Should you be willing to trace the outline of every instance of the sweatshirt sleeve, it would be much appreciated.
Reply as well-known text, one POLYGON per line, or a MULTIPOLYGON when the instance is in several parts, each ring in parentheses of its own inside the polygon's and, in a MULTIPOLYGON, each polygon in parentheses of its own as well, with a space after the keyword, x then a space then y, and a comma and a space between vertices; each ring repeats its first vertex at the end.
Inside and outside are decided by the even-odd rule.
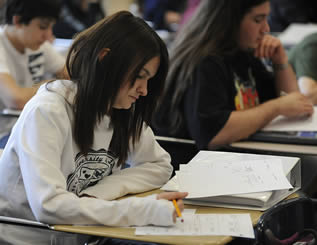
POLYGON ((81 194, 86 194, 107 200, 112 200, 125 195, 130 194, 143 192, 158 188, 165 184, 171 176, 173 169, 171 162, 170 156, 158 143, 155 139, 153 132, 150 127, 144 125, 140 140, 130 154, 127 162, 131 167, 120 170, 114 171, 112 175, 110 175, 103 179, 96 185, 85 189, 81 194))
MULTIPOLYGON (((66 185, 67 173, 67 166, 72 164, 61 160, 62 153, 65 149, 65 144, 70 144, 69 137, 71 133, 71 129, 67 112, 63 106, 58 105, 58 102, 50 103, 45 103, 42 99, 40 104, 34 105, 34 101, 26 106, 13 131, 12 136, 17 138, 14 142, 23 180, 27 201, 36 220, 50 224, 100 224, 114 226, 144 225, 148 224, 161 225, 172 225, 172 220, 173 206, 171 202, 164 200, 158 200, 153 196, 143 198, 133 197, 124 199, 117 201, 108 201, 96 198, 79 197, 73 193, 68 191, 66 185)), ((153 173, 161 174, 166 167, 162 163, 158 168, 162 171, 154 171, 153 173)), ((158 181, 155 177, 153 186, 159 185, 164 180, 158 181)), ((161 179, 167 179, 167 173, 165 173, 161 179)), ((116 182, 113 182, 110 186, 115 188, 116 182)), ((127 182, 130 182, 129 175, 127 174, 127 182)), ((165 156, 164 161, 168 161, 168 157, 163 154, 165 156)))

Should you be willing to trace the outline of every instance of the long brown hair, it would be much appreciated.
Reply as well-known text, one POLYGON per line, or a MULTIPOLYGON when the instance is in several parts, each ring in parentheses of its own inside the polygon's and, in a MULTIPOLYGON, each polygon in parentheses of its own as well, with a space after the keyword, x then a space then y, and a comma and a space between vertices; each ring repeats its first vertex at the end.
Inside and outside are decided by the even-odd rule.
POLYGON ((200 62, 208 56, 217 56, 230 55, 239 50, 237 39, 242 19, 252 8, 269 0, 207 0, 201 2, 190 21, 179 31, 171 49, 170 55, 171 57, 166 89, 165 90, 163 101, 169 100, 171 104, 167 107, 163 102, 159 109, 159 114, 165 115, 163 124, 160 117, 153 125, 160 131, 164 131, 170 134, 177 134, 178 131, 183 128, 183 109, 181 105, 185 91, 192 82, 192 75, 194 70, 200 62))
POLYGON ((122 11, 100 21, 88 29, 79 34, 75 39, 69 51, 66 62, 67 73, 69 74, 69 78, 76 83, 78 88, 74 106, 74 138, 80 149, 83 153, 87 153, 94 141, 94 131, 96 124, 100 122, 105 115, 109 115, 111 119, 111 124, 114 130, 113 136, 110 145, 110 150, 119 157, 118 164, 120 165, 124 163, 130 150, 129 143, 135 144, 139 139, 144 122, 149 125, 155 107, 163 89, 168 68, 168 56, 166 46, 156 33, 140 18, 134 16, 130 13, 126 11, 122 11), (149 60, 156 56, 160 56, 160 65, 155 76, 148 81, 148 95, 144 97, 140 97, 134 105, 129 109, 120 110, 112 108, 119 90, 125 81, 131 81, 131 86, 133 85, 140 71, 149 60), (106 48, 110 50, 104 58, 99 61, 99 53, 106 48))

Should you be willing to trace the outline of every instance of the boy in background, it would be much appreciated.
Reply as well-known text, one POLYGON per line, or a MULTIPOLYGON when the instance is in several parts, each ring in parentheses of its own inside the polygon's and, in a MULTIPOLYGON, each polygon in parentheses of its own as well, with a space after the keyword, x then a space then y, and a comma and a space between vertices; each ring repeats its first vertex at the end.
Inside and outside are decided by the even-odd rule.
MULTIPOLYGON (((6 5, 5 20, 6 25, 0 32, 0 110, 7 108, 21 110, 29 99, 35 94, 38 88, 38 84, 44 77, 46 73, 57 75, 62 72, 64 64, 64 58, 56 51, 48 41, 53 39, 52 28, 58 17, 60 12, 61 5, 60 1, 42 0, 8 0, 6 5)), ((0 148, 4 147, 12 127, 17 119, 2 116, 0 119, 0 148)))

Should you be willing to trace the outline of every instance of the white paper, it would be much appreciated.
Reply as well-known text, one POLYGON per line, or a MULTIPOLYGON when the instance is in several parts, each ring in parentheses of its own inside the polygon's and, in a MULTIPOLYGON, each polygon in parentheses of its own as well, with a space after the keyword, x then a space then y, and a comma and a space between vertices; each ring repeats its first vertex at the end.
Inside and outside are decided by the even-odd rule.
POLYGON ((281 160, 279 159, 272 159, 268 160, 264 159, 265 160, 243 161, 212 162, 202 164, 201 162, 194 165, 189 165, 190 169, 188 167, 186 171, 177 171, 176 173, 179 190, 189 192, 187 198, 193 198, 206 197, 237 194, 259 192, 292 188, 284 173, 281 160))
POLYGON ((254 233, 252 224, 250 214, 192 214, 183 212, 184 222, 177 221, 175 225, 170 227, 163 227, 153 226, 137 227, 135 233, 137 235, 155 235, 180 236, 196 236, 215 235, 232 236, 239 237, 254 238, 254 233))
POLYGON ((288 118, 284 116, 279 116, 277 117, 273 120, 266 126, 261 130, 264 131, 281 131, 285 132, 292 131, 317 131, 317 115, 316 110, 317 112, 317 108, 315 105, 314 109, 315 113, 310 117, 289 118, 288 118))
MULTIPOLYGON (((297 158, 291 157, 280 156, 264 155, 257 154, 237 153, 228 152, 214 151, 201 151, 187 164, 180 164, 179 167, 180 171, 188 171, 191 166, 198 164, 207 164, 215 162, 222 163, 232 162, 239 161, 252 161, 261 160, 267 159, 265 160, 279 159, 282 161, 283 171, 286 176, 291 170, 295 165, 297 158)), ((177 176, 172 177, 165 185, 161 187, 161 190, 168 191, 179 191, 179 188, 177 180, 177 176)))
POLYGON ((279 38, 283 44, 284 45, 291 45, 289 46, 295 45, 300 42, 307 36, 313 33, 316 33, 317 31, 317 25, 315 24, 310 24, 304 23, 306 24, 298 23, 292 23, 292 24, 288 26, 288 28, 279 35, 279 38))
POLYGON ((287 175, 295 165, 297 161, 299 158, 290 157, 282 156, 264 155, 260 154, 235 153, 229 152, 213 151, 199 151, 195 157, 186 165, 207 164, 215 162, 222 163, 223 163, 239 161, 244 161, 263 160, 267 160, 280 159, 282 162, 284 174, 287 175))

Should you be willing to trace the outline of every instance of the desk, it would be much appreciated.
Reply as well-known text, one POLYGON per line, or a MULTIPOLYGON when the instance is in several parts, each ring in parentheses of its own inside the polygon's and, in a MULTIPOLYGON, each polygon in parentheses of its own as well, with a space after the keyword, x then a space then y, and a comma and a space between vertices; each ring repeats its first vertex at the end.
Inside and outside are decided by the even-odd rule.
POLYGON ((230 144, 230 146, 234 149, 244 149, 261 151, 272 152, 288 153, 299 154, 304 154, 317 155, 317 146, 304 145, 288 144, 270 143, 264 142, 246 141, 243 141, 239 142, 235 142, 230 144))
MULTIPOLYGON (((204 245, 218 245, 225 244, 233 240, 233 238, 229 236, 135 236, 135 228, 129 228, 98 226, 83 226, 61 225, 55 225, 51 227, 55 230, 67 232, 85 234, 106 237, 125 239, 132 240, 151 242, 166 244, 193 245, 199 244, 204 245)), ((189 208, 196 209, 196 213, 250 213, 253 226, 255 225, 263 213, 259 211, 247 210, 233 209, 223 208, 205 207, 189 205, 185 205, 185 208, 189 208)), ((149 192, 136 195, 137 196, 144 196, 159 192, 157 190, 149 192)))

